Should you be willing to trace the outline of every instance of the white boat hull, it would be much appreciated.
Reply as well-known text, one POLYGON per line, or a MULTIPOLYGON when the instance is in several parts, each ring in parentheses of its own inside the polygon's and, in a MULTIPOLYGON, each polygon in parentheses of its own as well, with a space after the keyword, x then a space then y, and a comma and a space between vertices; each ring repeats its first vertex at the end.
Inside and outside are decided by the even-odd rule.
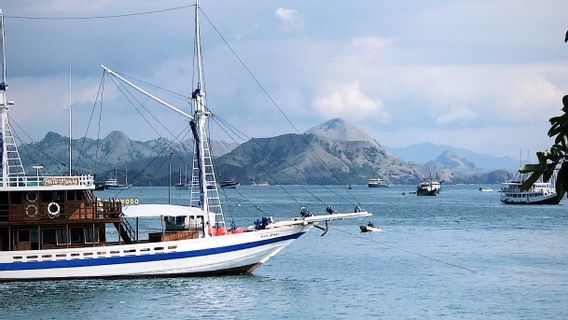
POLYGON ((50 279, 141 277, 168 276, 191 276, 250 273, 308 230, 313 225, 296 225, 274 229, 260 230, 238 234, 197 239, 166 242, 145 243, 128 245, 105 246, 71 249, 60 249, 0 252, 0 280, 27 280, 50 279))

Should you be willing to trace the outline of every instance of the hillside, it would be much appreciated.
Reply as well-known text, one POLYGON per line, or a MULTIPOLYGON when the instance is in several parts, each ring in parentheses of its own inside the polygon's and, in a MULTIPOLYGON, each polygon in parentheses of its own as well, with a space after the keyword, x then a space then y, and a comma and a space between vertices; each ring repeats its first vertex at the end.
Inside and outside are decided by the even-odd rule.
POLYGON ((417 144, 413 144, 403 148, 385 147, 388 152, 404 160, 420 164, 424 164, 430 161, 434 161, 438 156, 447 151, 453 152, 455 154, 463 157, 475 164, 476 168, 483 170, 494 170, 498 169, 517 170, 519 166, 519 162, 509 157, 498 157, 486 154, 477 153, 469 150, 446 145, 439 145, 427 142, 417 144))
MULTIPOLYGON (((507 171, 495 171, 489 172, 479 169, 474 162, 458 153, 449 151, 443 152, 425 165, 405 161, 390 154, 375 139, 342 119, 335 118, 313 127, 302 134, 286 134, 274 137, 253 139, 241 145, 211 140, 219 180, 235 178, 243 184, 265 181, 274 184, 364 184, 372 177, 380 177, 393 184, 414 184, 431 173, 450 183, 482 181, 488 183, 502 182, 507 171)), ((73 168, 75 172, 96 174, 98 180, 103 180, 117 173, 121 181, 128 171, 129 182, 138 185, 167 185, 170 160, 175 181, 180 171, 187 167, 191 169, 192 148, 190 141, 175 143, 163 138, 144 141, 132 140, 121 132, 115 130, 101 140, 87 139, 73 140, 73 168)), ((68 174, 68 138, 50 131, 41 141, 20 146, 21 155, 27 171, 32 172, 31 165, 41 163, 45 166, 44 172, 48 174, 68 174)))

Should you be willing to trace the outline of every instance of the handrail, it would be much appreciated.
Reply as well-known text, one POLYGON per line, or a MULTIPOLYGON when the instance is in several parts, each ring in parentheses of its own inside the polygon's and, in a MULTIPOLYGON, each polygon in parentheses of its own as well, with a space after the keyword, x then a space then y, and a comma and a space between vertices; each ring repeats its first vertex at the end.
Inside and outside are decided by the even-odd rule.
POLYGON ((2 181, 0 181, 0 187, 24 187, 57 187, 66 186, 64 187, 72 186, 89 187, 94 185, 94 178, 92 175, 70 176, 41 176, 37 175, 35 176, 10 176, 7 181, 7 185, 4 185, 2 181))

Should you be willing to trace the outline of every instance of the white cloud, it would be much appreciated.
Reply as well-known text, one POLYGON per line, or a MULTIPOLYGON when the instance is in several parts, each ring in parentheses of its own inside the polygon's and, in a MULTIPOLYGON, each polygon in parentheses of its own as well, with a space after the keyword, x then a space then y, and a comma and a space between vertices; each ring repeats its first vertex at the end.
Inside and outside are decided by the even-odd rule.
POLYGON ((327 117, 335 117, 340 116, 348 118, 357 118, 355 119, 372 118, 381 122, 385 122, 389 120, 390 116, 384 109, 383 101, 379 100, 372 100, 361 92, 358 81, 351 83, 344 83, 327 95, 321 96, 315 99, 313 103, 314 108, 318 113, 327 117))
POLYGON ((465 121, 474 119, 478 116, 475 113, 466 107, 462 106, 458 106, 460 107, 455 107, 450 109, 450 110, 439 115, 435 123, 442 124, 447 124, 455 122, 465 122, 465 121))
POLYGON ((300 15, 298 11, 294 9, 285 8, 281 8, 276 9, 275 14, 277 18, 280 22, 280 29, 284 31, 299 30, 302 26, 302 20, 300 15))

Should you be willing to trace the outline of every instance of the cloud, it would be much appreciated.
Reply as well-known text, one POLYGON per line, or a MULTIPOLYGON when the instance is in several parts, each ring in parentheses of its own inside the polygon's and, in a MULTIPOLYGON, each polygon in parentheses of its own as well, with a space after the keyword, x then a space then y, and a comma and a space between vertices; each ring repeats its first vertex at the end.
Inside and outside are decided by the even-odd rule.
POLYGON ((459 107, 455 107, 448 111, 443 113, 444 114, 439 115, 436 121, 437 124, 447 124, 455 122, 465 122, 465 121, 474 119, 478 116, 474 112, 466 107, 460 106, 459 107))
POLYGON ((387 39, 376 36, 367 36, 363 37, 357 37, 352 39, 351 42, 354 47, 361 49, 367 52, 375 52, 382 49, 386 48, 393 43, 393 39, 387 39))
POLYGON ((275 12, 276 17, 280 22, 280 30, 285 31, 289 31, 301 29, 302 25, 303 25, 301 17, 298 11, 294 9, 284 8, 278 8, 275 12))
POLYGON ((371 118, 381 122, 385 122, 389 120, 390 116, 384 109, 383 101, 379 100, 372 100, 361 92, 358 81, 351 83, 346 83, 342 84, 332 92, 326 95, 316 98, 313 103, 314 108, 318 113, 327 117, 334 117, 341 116, 349 118, 351 116, 358 119, 371 118))

